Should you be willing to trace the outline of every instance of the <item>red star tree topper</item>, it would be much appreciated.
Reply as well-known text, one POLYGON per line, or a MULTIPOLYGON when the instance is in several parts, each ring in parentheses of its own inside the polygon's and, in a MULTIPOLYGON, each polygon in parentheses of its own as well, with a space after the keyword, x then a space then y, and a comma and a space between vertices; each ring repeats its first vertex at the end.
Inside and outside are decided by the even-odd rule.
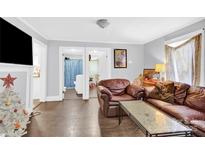
POLYGON ((14 85, 14 83, 13 83, 16 78, 17 77, 11 77, 10 73, 9 75, 8 73, 7 77, 1 78, 0 79, 4 81, 3 88, 5 85, 6 88, 10 88, 12 84, 13 87, 14 85))

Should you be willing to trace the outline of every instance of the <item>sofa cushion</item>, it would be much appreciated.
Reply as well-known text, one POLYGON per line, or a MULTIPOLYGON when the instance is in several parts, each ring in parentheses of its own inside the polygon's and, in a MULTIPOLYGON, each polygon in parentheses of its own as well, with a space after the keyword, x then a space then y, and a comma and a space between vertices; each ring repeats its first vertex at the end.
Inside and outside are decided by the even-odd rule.
POLYGON ((205 121, 201 120, 193 120, 189 122, 191 123, 190 124, 196 128, 197 128, 205 132, 205 121))
POLYGON ((132 97, 133 96, 126 94, 122 94, 124 95, 116 96, 112 96, 112 97, 111 101, 118 102, 119 101, 123 101, 136 100, 136 98, 132 97))
POLYGON ((172 104, 159 100, 155 99, 147 99, 146 101, 151 104, 155 106, 156 106, 156 107, 161 109, 163 106, 172 105, 172 104))
POLYGON ((161 100, 166 102, 173 103, 174 103, 174 82, 168 81, 164 82, 157 82, 157 84, 156 84, 154 89, 150 92, 148 97, 161 100))
POLYGON ((180 120, 183 120, 185 122, 190 122, 192 120, 205 120, 205 113, 195 110, 183 105, 168 105, 170 106, 166 105, 168 106, 163 106, 161 109, 169 114, 170 114, 180 120))
POLYGON ((130 84, 129 80, 123 79, 110 79, 108 80, 102 80, 97 84, 100 85, 101 85, 109 89, 113 95, 118 96, 116 95, 121 95, 125 94, 126 87, 130 84))
POLYGON ((190 107, 191 108, 204 112, 205 112, 205 88, 197 88, 191 87, 189 90, 184 104, 190 107))
POLYGON ((144 92, 144 89, 145 88, 134 85, 129 85, 126 89, 127 94, 128 94, 136 98, 138 97, 138 93, 143 92, 144 92))
POLYGON ((183 83, 175 82, 177 83, 174 83, 175 88, 174 97, 174 101, 176 104, 183 105, 186 97, 187 96, 187 92, 190 87, 190 85, 183 83))

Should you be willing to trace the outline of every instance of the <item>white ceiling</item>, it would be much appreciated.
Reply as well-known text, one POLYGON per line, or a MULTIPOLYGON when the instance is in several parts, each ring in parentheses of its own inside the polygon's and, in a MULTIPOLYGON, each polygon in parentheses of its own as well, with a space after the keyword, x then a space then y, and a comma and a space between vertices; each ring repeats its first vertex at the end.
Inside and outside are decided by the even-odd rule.
POLYGON ((173 32, 180 29, 197 22, 204 18, 192 17, 162 17, 164 18, 158 17, 147 17, 125 18, 127 17, 121 18, 116 18, 112 17, 106 18, 111 23, 107 28, 103 29, 99 27, 95 24, 97 19, 101 19, 99 18, 83 17, 79 18, 75 17, 25 17, 20 19, 36 31, 49 40, 79 41, 86 42, 93 42, 116 43, 143 44, 173 32))

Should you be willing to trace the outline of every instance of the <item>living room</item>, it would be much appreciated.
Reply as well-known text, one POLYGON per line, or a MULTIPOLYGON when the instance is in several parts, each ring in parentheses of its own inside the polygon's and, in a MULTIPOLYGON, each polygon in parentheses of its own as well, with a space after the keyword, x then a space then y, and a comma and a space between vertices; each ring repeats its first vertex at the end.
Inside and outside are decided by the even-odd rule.
POLYGON ((41 15, 29 15, 25 17, 2 14, 0 20, 0 136, 4 138, 11 137, 57 137, 92 137, 99 141, 101 137, 107 137, 108 142, 120 139, 130 142, 132 136, 134 140, 153 140, 149 137, 159 140, 165 137, 164 141, 191 141, 205 137, 205 58, 204 37, 205 19, 200 13, 194 17, 190 15, 183 17, 177 16, 157 17, 134 17, 130 15, 112 16, 103 15, 91 16, 71 16, 53 15, 45 17, 41 15), (114 137, 124 137, 117 139, 114 137))
MULTIPOLYGON (((102 114, 105 118, 110 118, 109 121, 115 122, 119 114, 119 101, 144 100, 150 98, 154 98, 180 106, 176 106, 170 111, 166 108, 162 111, 172 116, 183 123, 187 123, 195 129, 188 132, 189 135, 200 136, 204 136, 203 125, 204 121, 203 104, 203 93, 200 92, 193 96, 197 98, 190 103, 186 101, 187 94, 191 86, 204 86, 204 48, 202 44, 204 35, 204 28, 205 22, 204 18, 178 18, 109 18, 105 19, 95 18, 45 18, 41 17, 31 18, 29 17, 25 18, 2 18, 0 22, 9 24, 11 23, 18 27, 21 23, 21 29, 24 30, 29 27, 33 27, 29 32, 37 40, 48 47, 46 59, 41 58, 41 65, 47 66, 43 73, 43 68, 40 67, 39 77, 47 76, 41 84, 39 91, 43 86, 45 82, 47 86, 45 101, 41 100, 33 109, 30 100, 25 109, 34 115, 36 111, 40 115, 34 116, 31 120, 28 131, 27 136, 93 136, 82 132, 65 132, 61 129, 43 133, 42 127, 34 127, 42 121, 47 120, 51 117, 56 119, 59 117, 52 117, 52 114, 44 117, 44 112, 42 108, 60 104, 62 102, 71 101, 72 103, 76 101, 71 95, 76 95, 77 99, 81 99, 83 104, 87 100, 97 102, 99 101, 100 109, 95 118, 102 114), (63 61, 73 57, 81 56, 82 61, 81 72, 82 76, 81 83, 82 98, 77 97, 77 90, 64 90, 63 80, 65 80, 64 73, 69 74, 68 70, 64 68, 65 64, 63 61), (120 31, 125 30, 127 26, 134 27, 141 24, 143 28, 135 32, 135 36, 152 24, 154 28, 141 38, 141 43, 134 44, 134 42, 127 43, 123 42, 119 39, 119 43, 115 43, 111 40, 105 43, 101 43, 104 36, 108 40, 107 35, 102 35, 113 29, 120 31), (99 76, 99 80, 94 83, 96 94, 98 90, 98 100, 89 98, 89 94, 91 87, 89 73, 89 62, 93 55, 91 51, 104 50, 106 55, 104 59, 104 67, 97 69, 103 69, 108 70, 107 74, 99 76), (78 39, 85 37, 88 40, 96 39, 96 42, 81 42, 77 41, 73 38, 72 42, 65 40, 70 40, 67 33, 76 33, 81 30, 81 26, 87 26, 88 34, 92 32, 94 27, 99 34, 90 38, 82 31, 78 39), (165 80, 185 83, 179 85, 173 82, 174 93, 172 99, 164 93, 160 94, 160 91, 167 90, 165 80), (148 92, 152 93, 157 90, 150 91, 151 87, 159 88, 158 84, 162 84, 164 80, 165 85, 159 85, 166 89, 160 89, 157 95, 162 95, 162 99, 158 96, 145 96, 148 92), (66 34, 58 31, 54 34, 50 33, 59 26, 61 30, 66 25, 71 27, 66 34), (103 98, 105 94, 109 95, 109 101, 103 98), (181 87, 187 87, 183 95, 181 87), (201 100, 202 104, 198 103, 194 104, 197 99, 201 100), (170 50, 177 51, 180 55, 169 51, 170 50), (190 52, 186 58, 184 51, 190 52), (181 113, 174 110, 181 110, 186 110, 181 113), (48 28, 47 23, 54 25, 48 28), (47 40, 42 37, 47 35, 47 40), (82 25, 76 28, 79 23, 82 25), (153 50, 157 51, 153 55, 153 50), (176 91, 178 86, 179 92, 176 91), (34 132, 41 132, 41 134, 36 133, 34 132), (59 41, 52 40, 54 38, 59 41), (181 105, 185 105, 184 109, 181 105), (100 40, 98 35, 101 35, 100 40), (168 46, 171 49, 167 50, 168 46), (41 42, 39 38, 44 41, 41 42), (143 44, 143 38, 145 39, 143 44)), ((107 130, 94 123, 96 131, 100 128, 101 132, 95 136, 133 136, 128 134, 120 134, 105 133, 107 130)), ((123 38, 117 33, 111 33, 114 39, 123 38)), ((154 103, 151 100, 151 104, 161 109, 161 102, 154 103)), ((70 106, 71 111, 77 106, 77 102, 70 106)), ((52 111, 54 115, 59 112, 54 106, 52 111)), ((36 87, 37 83, 35 82, 32 88, 32 83, 28 90, 36 87)), ((4 81, 9 77, 4 75, 1 79, 4 81)), ((27 97, 26 92, 24 96, 20 91, 20 97, 27 97)), ((12 86, 19 92, 19 86, 12 86)), ((75 80, 69 81, 74 83, 77 77, 73 76, 75 80)), ((68 127, 74 128, 71 122, 68 127)), ((74 117, 67 115, 71 119, 76 119, 74 117)), ((45 127, 52 127, 47 123, 45 127)), ((78 71, 73 69, 70 73, 78 71)), ((16 74, 15 78, 21 79, 16 74)), ((3 64, 3 66, 9 67, 9 65, 3 64)), ((196 93, 202 89, 196 89, 196 93)), ((11 74, 12 79, 12 71, 6 74, 11 74)), ((83 127, 89 127, 94 128, 89 125, 83 127)), ((145 130, 145 137, 148 130, 145 130)), ((32 50, 37 51, 37 47, 32 50)), ((78 70, 80 66, 76 64, 78 70)), ((80 119, 79 123, 84 119, 80 119)), ((19 69, 22 66, 18 65, 19 69)), ((101 119, 94 119, 97 121, 101 119)))

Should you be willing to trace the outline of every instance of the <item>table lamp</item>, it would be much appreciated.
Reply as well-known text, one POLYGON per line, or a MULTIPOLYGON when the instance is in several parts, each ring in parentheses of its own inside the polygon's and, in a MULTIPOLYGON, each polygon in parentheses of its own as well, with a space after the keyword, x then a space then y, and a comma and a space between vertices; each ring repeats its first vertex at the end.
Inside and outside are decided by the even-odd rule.
POLYGON ((165 64, 156 64, 155 67, 155 72, 159 73, 159 79, 163 81, 164 79, 163 74, 161 74, 165 72, 165 64))

